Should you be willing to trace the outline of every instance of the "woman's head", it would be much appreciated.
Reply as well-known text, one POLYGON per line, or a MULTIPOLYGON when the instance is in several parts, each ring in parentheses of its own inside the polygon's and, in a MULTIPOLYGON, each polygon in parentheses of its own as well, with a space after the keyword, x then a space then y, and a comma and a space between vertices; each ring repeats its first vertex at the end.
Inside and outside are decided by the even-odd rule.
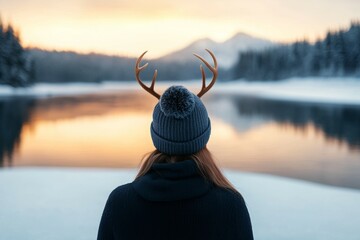
POLYGON ((200 98, 195 95, 183 86, 171 86, 165 91, 156 105, 153 112, 153 120, 151 124, 151 138, 156 149, 168 155, 189 155, 197 152, 204 148, 209 140, 211 129, 211 123, 206 109, 200 98))
POLYGON ((196 95, 191 92, 183 86, 171 86, 161 95, 155 92, 154 88, 157 75, 156 69, 152 81, 151 86, 147 87, 140 79, 140 72, 148 66, 148 63, 140 67, 140 63, 146 51, 140 56, 136 62, 135 71, 136 78, 139 84, 148 92, 154 96, 159 100, 154 109, 153 114, 153 120, 151 124, 151 138, 156 149, 163 153, 170 155, 189 155, 198 152, 205 147, 209 139, 211 130, 211 123, 206 109, 200 98, 213 86, 217 78, 217 62, 215 57, 211 51, 207 50, 210 54, 214 61, 214 68, 201 57, 195 54, 213 73, 213 78, 208 86, 206 86, 206 79, 204 69, 200 66, 202 77, 202 90, 196 95))
POLYGON ((217 77, 217 62, 215 57, 211 51, 207 50, 210 54, 214 61, 214 68, 201 57, 195 54, 209 69, 213 73, 213 77, 209 85, 206 87, 206 79, 204 70, 201 64, 200 68, 202 75, 202 90, 196 95, 191 92, 183 86, 171 86, 161 95, 155 92, 154 87, 157 74, 156 69, 152 81, 151 86, 147 87, 140 79, 140 73, 147 65, 140 67, 139 64, 146 51, 139 57, 136 63, 135 70, 136 78, 139 84, 148 92, 160 100, 156 105, 153 112, 153 119, 150 130, 153 143, 156 149, 145 157, 139 172, 136 178, 141 177, 149 171, 153 163, 169 162, 177 162, 192 158, 198 166, 202 175, 216 185, 229 189, 237 192, 226 178, 222 174, 216 165, 212 156, 206 147, 211 131, 211 123, 206 109, 200 98, 214 85, 217 77))

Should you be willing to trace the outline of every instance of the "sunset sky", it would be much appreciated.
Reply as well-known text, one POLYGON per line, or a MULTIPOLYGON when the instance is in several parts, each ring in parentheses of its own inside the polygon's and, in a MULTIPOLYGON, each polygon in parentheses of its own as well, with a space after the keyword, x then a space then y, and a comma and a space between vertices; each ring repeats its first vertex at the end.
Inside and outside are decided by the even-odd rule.
POLYGON ((220 0, 186 0, 176 1, 154 0, 150 1, 140 0, 13 0, 0 0, 0 13, 4 22, 11 22, 20 33, 23 45, 48 49, 65 50, 72 50, 85 53, 92 52, 129 56, 136 56, 144 50, 150 50, 149 57, 157 57, 187 45, 196 39, 208 37, 218 41, 223 41, 238 32, 244 32, 254 36, 282 42, 287 42, 305 38, 312 40, 323 36, 328 29, 336 29, 349 26, 351 20, 360 20, 360 0, 354 0, 220 0))

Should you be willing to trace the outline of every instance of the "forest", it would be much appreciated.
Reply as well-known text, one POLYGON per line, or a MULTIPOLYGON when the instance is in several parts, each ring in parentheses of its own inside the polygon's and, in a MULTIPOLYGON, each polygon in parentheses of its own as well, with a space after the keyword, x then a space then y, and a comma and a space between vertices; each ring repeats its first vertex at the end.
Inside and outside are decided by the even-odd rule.
MULTIPOLYGON (((39 49, 30 49, 29 53, 36 63, 36 80, 39 82, 89 82, 114 81, 126 81, 135 79, 134 70, 136 59, 123 57, 103 55, 95 53, 87 54, 80 54, 75 52, 63 51, 47 51, 39 49)), ((157 80, 174 80, 201 79, 201 73, 199 69, 199 63, 194 57, 194 60, 187 62, 165 61, 160 59, 154 60, 143 59, 142 65, 149 61, 149 67, 140 76, 145 80, 150 80, 156 67, 159 71, 157 80)), ((220 70, 223 74, 224 72, 220 70)))
MULTIPOLYGON (((251 81, 272 81, 295 77, 310 77, 315 76, 331 77, 360 76, 360 22, 351 22, 350 28, 333 31, 329 31, 324 39, 320 39, 313 43, 306 40, 299 41, 289 44, 279 44, 260 51, 250 51, 240 52, 238 60, 231 69, 219 69, 219 81, 241 79, 251 81)), ((34 48, 25 49, 22 45, 18 34, 11 25, 5 27, 0 20, 0 83, 16 87, 22 87, 30 85, 36 82, 86 82, 119 81, 134 80, 134 70, 135 58, 103 55, 95 53, 83 54, 66 51, 51 51, 34 48)), ((141 75, 145 79, 151 79, 154 69, 159 69, 158 80, 179 80, 200 79, 199 62, 195 59, 187 62, 167 61, 160 59, 150 60, 149 68, 141 75)))
POLYGON ((282 45, 270 48, 260 52, 250 51, 239 53, 238 61, 233 68, 233 79, 260 80, 278 80, 293 77, 305 77, 314 76, 335 77, 351 76, 360 77, 360 22, 352 22, 348 29, 335 31, 329 31, 324 39, 311 43, 305 40, 286 45, 282 45))

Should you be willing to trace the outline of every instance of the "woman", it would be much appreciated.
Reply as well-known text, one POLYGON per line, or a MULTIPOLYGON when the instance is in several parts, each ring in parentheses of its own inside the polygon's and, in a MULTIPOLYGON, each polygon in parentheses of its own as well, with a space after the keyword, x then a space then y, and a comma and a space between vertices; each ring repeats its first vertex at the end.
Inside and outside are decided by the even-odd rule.
POLYGON ((182 86, 173 86, 167 89, 161 96, 154 91, 154 87, 157 71, 155 71, 151 86, 147 87, 140 79, 139 74, 147 65, 139 67, 139 63, 146 52, 141 55, 137 61, 135 71, 137 80, 144 89, 160 100, 155 107, 150 130, 153 143, 156 149, 145 158, 139 172, 134 181, 116 188, 109 196, 101 220, 98 235, 98 240, 157 239, 157 240, 188 239, 224 240, 240 239, 249 240, 253 239, 252 229, 249 214, 243 198, 224 176, 216 165, 206 145, 210 137, 211 125, 206 109, 200 98, 204 94, 213 86, 217 77, 217 63, 213 54, 208 50, 215 63, 213 67, 202 58, 196 55, 210 70, 214 75, 210 84, 206 86, 204 69, 200 67, 203 78, 203 86, 201 91, 195 95, 182 86))

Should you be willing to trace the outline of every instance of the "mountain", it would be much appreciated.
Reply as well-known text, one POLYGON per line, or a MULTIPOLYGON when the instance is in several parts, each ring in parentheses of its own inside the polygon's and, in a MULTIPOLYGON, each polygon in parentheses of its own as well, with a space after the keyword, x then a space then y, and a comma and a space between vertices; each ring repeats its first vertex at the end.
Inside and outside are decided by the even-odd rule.
MULTIPOLYGON (((35 71, 36 81, 41 82, 98 82, 106 80, 130 80, 134 79, 134 74, 133 70, 136 59, 117 56, 111 56, 93 53, 87 54, 65 51, 50 51, 34 48, 26 50, 35 63, 35 71)), ((207 38, 196 41, 185 48, 157 59, 152 59, 149 68, 142 75, 144 79, 151 79, 155 67, 159 69, 158 80, 177 80, 200 79, 201 75, 199 68, 199 60, 194 57, 191 53, 195 52, 209 59, 204 49, 207 48, 213 51, 217 58, 220 67, 219 72, 220 79, 231 79, 231 73, 229 68, 235 64, 240 51, 254 49, 259 50, 274 44, 269 41, 252 37, 243 33, 239 33, 228 40, 220 43, 207 38)))
POLYGON ((214 52, 217 58, 220 67, 229 68, 236 62, 239 54, 239 52, 250 50, 261 50, 276 44, 268 40, 255 37, 249 35, 244 33, 238 33, 224 42, 217 42, 211 39, 207 38, 201 39, 194 42, 184 48, 166 55, 157 60, 172 62, 183 62, 188 61, 194 58, 193 53, 197 53, 203 56, 204 49, 208 49, 214 52))

